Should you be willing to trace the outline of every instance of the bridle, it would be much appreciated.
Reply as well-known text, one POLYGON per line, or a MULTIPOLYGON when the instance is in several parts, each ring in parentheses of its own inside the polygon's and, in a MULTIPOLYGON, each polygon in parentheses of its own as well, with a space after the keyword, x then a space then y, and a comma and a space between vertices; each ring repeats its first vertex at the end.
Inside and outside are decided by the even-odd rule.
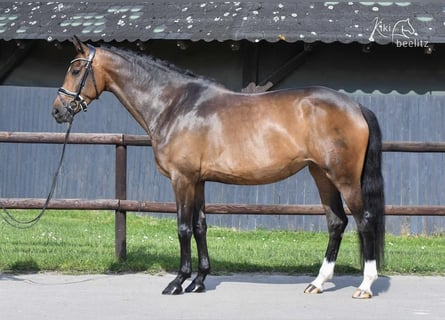
POLYGON ((97 99, 99 95, 92 65, 95 56, 96 48, 88 43, 87 45, 89 49, 89 53, 88 58, 76 58, 70 62, 70 66, 74 63, 78 61, 86 61, 85 71, 80 82, 77 92, 70 91, 62 87, 58 88, 58 93, 72 97, 74 99, 67 105, 63 104, 67 110, 73 115, 77 113, 81 110, 85 112, 87 110, 88 104, 85 100, 81 95, 81 93, 86 83, 88 77, 91 72, 93 84, 95 88, 96 94, 97 99))

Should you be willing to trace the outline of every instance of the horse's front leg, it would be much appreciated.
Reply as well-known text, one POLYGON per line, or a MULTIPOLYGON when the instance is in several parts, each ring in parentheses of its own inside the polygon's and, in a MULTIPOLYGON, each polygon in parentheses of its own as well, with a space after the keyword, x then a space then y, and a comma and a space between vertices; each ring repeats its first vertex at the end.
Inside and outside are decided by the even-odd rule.
POLYGON ((173 188, 175 193, 177 209, 178 237, 180 245, 180 268, 177 277, 163 290, 162 294, 166 294, 171 295, 180 294, 183 292, 182 285, 186 279, 190 278, 192 270, 191 251, 191 239, 193 231, 192 224, 193 211, 195 202, 194 196, 195 194, 193 184, 188 181, 190 180, 183 178, 178 178, 176 179, 172 179, 173 188))
POLYGON ((205 292, 205 287, 204 282, 206 277, 210 272, 210 264, 206 239, 207 227, 205 213, 205 208, 204 181, 197 184, 195 191, 195 205, 193 215, 193 232, 197 247, 199 264, 197 276, 185 290, 187 292, 205 292))

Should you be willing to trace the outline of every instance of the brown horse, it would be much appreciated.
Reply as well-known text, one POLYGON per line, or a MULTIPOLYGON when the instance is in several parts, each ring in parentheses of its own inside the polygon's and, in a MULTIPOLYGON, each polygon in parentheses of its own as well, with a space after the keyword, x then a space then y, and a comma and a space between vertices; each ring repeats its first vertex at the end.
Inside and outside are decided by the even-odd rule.
POLYGON ((204 280, 211 270, 207 247, 204 189, 205 181, 249 185, 270 183, 291 176, 307 165, 318 187, 322 203, 326 211, 329 234, 329 241, 324 260, 317 277, 306 289, 305 293, 321 293, 325 282, 333 276, 335 262, 347 221, 342 202, 342 196, 357 223, 364 267, 363 281, 353 295, 354 298, 368 298, 372 296, 371 286, 377 277, 377 269, 383 254, 384 230, 384 196, 381 169, 381 133, 375 115, 343 94, 326 88, 317 87, 277 91, 260 94, 244 94, 233 92, 215 83, 150 57, 111 47, 96 48, 82 43, 75 37, 76 58, 72 61, 54 104, 52 114, 58 122, 71 122, 75 114, 84 109, 105 90, 113 92, 135 119, 145 130, 151 139, 157 166, 161 173, 171 179, 177 206, 178 235, 180 244, 180 269, 177 276, 164 290, 163 294, 182 294, 182 284, 192 274, 191 251, 191 236, 196 239, 199 262, 197 275, 185 292, 201 292, 205 290, 204 280))

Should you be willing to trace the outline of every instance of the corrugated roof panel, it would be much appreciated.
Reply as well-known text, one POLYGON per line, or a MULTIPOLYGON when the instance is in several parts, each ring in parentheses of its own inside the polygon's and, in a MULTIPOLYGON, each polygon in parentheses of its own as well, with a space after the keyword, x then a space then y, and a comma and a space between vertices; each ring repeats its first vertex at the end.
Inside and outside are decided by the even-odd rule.
POLYGON ((270 1, 266 2, 252 1, 205 1, 185 3, 179 2, 143 2, 123 3, 111 1, 107 2, 0 2, 0 38, 5 40, 18 39, 42 39, 63 41, 75 34, 84 40, 129 41, 156 39, 207 40, 239 40, 246 39, 250 41, 266 40, 271 42, 280 41, 330 42, 339 41, 345 43, 356 41, 362 43, 372 42, 385 43, 400 41, 418 41, 445 42, 445 4, 435 3, 393 2, 327 2, 313 1, 287 2, 270 1))

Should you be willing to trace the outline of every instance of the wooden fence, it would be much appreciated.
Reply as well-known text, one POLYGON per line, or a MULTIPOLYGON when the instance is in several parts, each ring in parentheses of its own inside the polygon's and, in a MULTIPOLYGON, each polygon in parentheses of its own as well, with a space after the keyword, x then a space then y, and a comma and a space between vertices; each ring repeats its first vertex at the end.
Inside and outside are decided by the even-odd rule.
MULTIPOLYGON (((174 202, 154 202, 126 200, 127 183, 127 146, 151 146, 151 142, 148 137, 139 135, 113 134, 94 134, 78 133, 71 134, 68 140, 69 144, 115 145, 116 149, 115 184, 115 199, 100 199, 92 200, 70 199, 52 199, 47 208, 52 209, 110 210, 115 210, 115 256, 121 260, 126 260, 126 211, 166 213, 174 213, 176 210, 174 202)), ((206 204, 206 212, 210 214, 248 214, 261 215, 265 214, 282 215, 324 215, 322 205, 265 205, 243 204, 206 204)), ((12 132, 0 132, 0 143, 27 143, 60 144, 64 143, 65 133, 12 132)), ((445 153, 445 142, 412 142, 392 141, 383 143, 383 152, 420 152, 445 153)), ((426 206, 421 205, 413 206, 404 206, 386 205, 386 215, 401 216, 445 216, 445 206, 426 206)), ((25 198, 0 198, 0 206, 9 209, 35 209, 43 207, 45 199, 25 198)))

